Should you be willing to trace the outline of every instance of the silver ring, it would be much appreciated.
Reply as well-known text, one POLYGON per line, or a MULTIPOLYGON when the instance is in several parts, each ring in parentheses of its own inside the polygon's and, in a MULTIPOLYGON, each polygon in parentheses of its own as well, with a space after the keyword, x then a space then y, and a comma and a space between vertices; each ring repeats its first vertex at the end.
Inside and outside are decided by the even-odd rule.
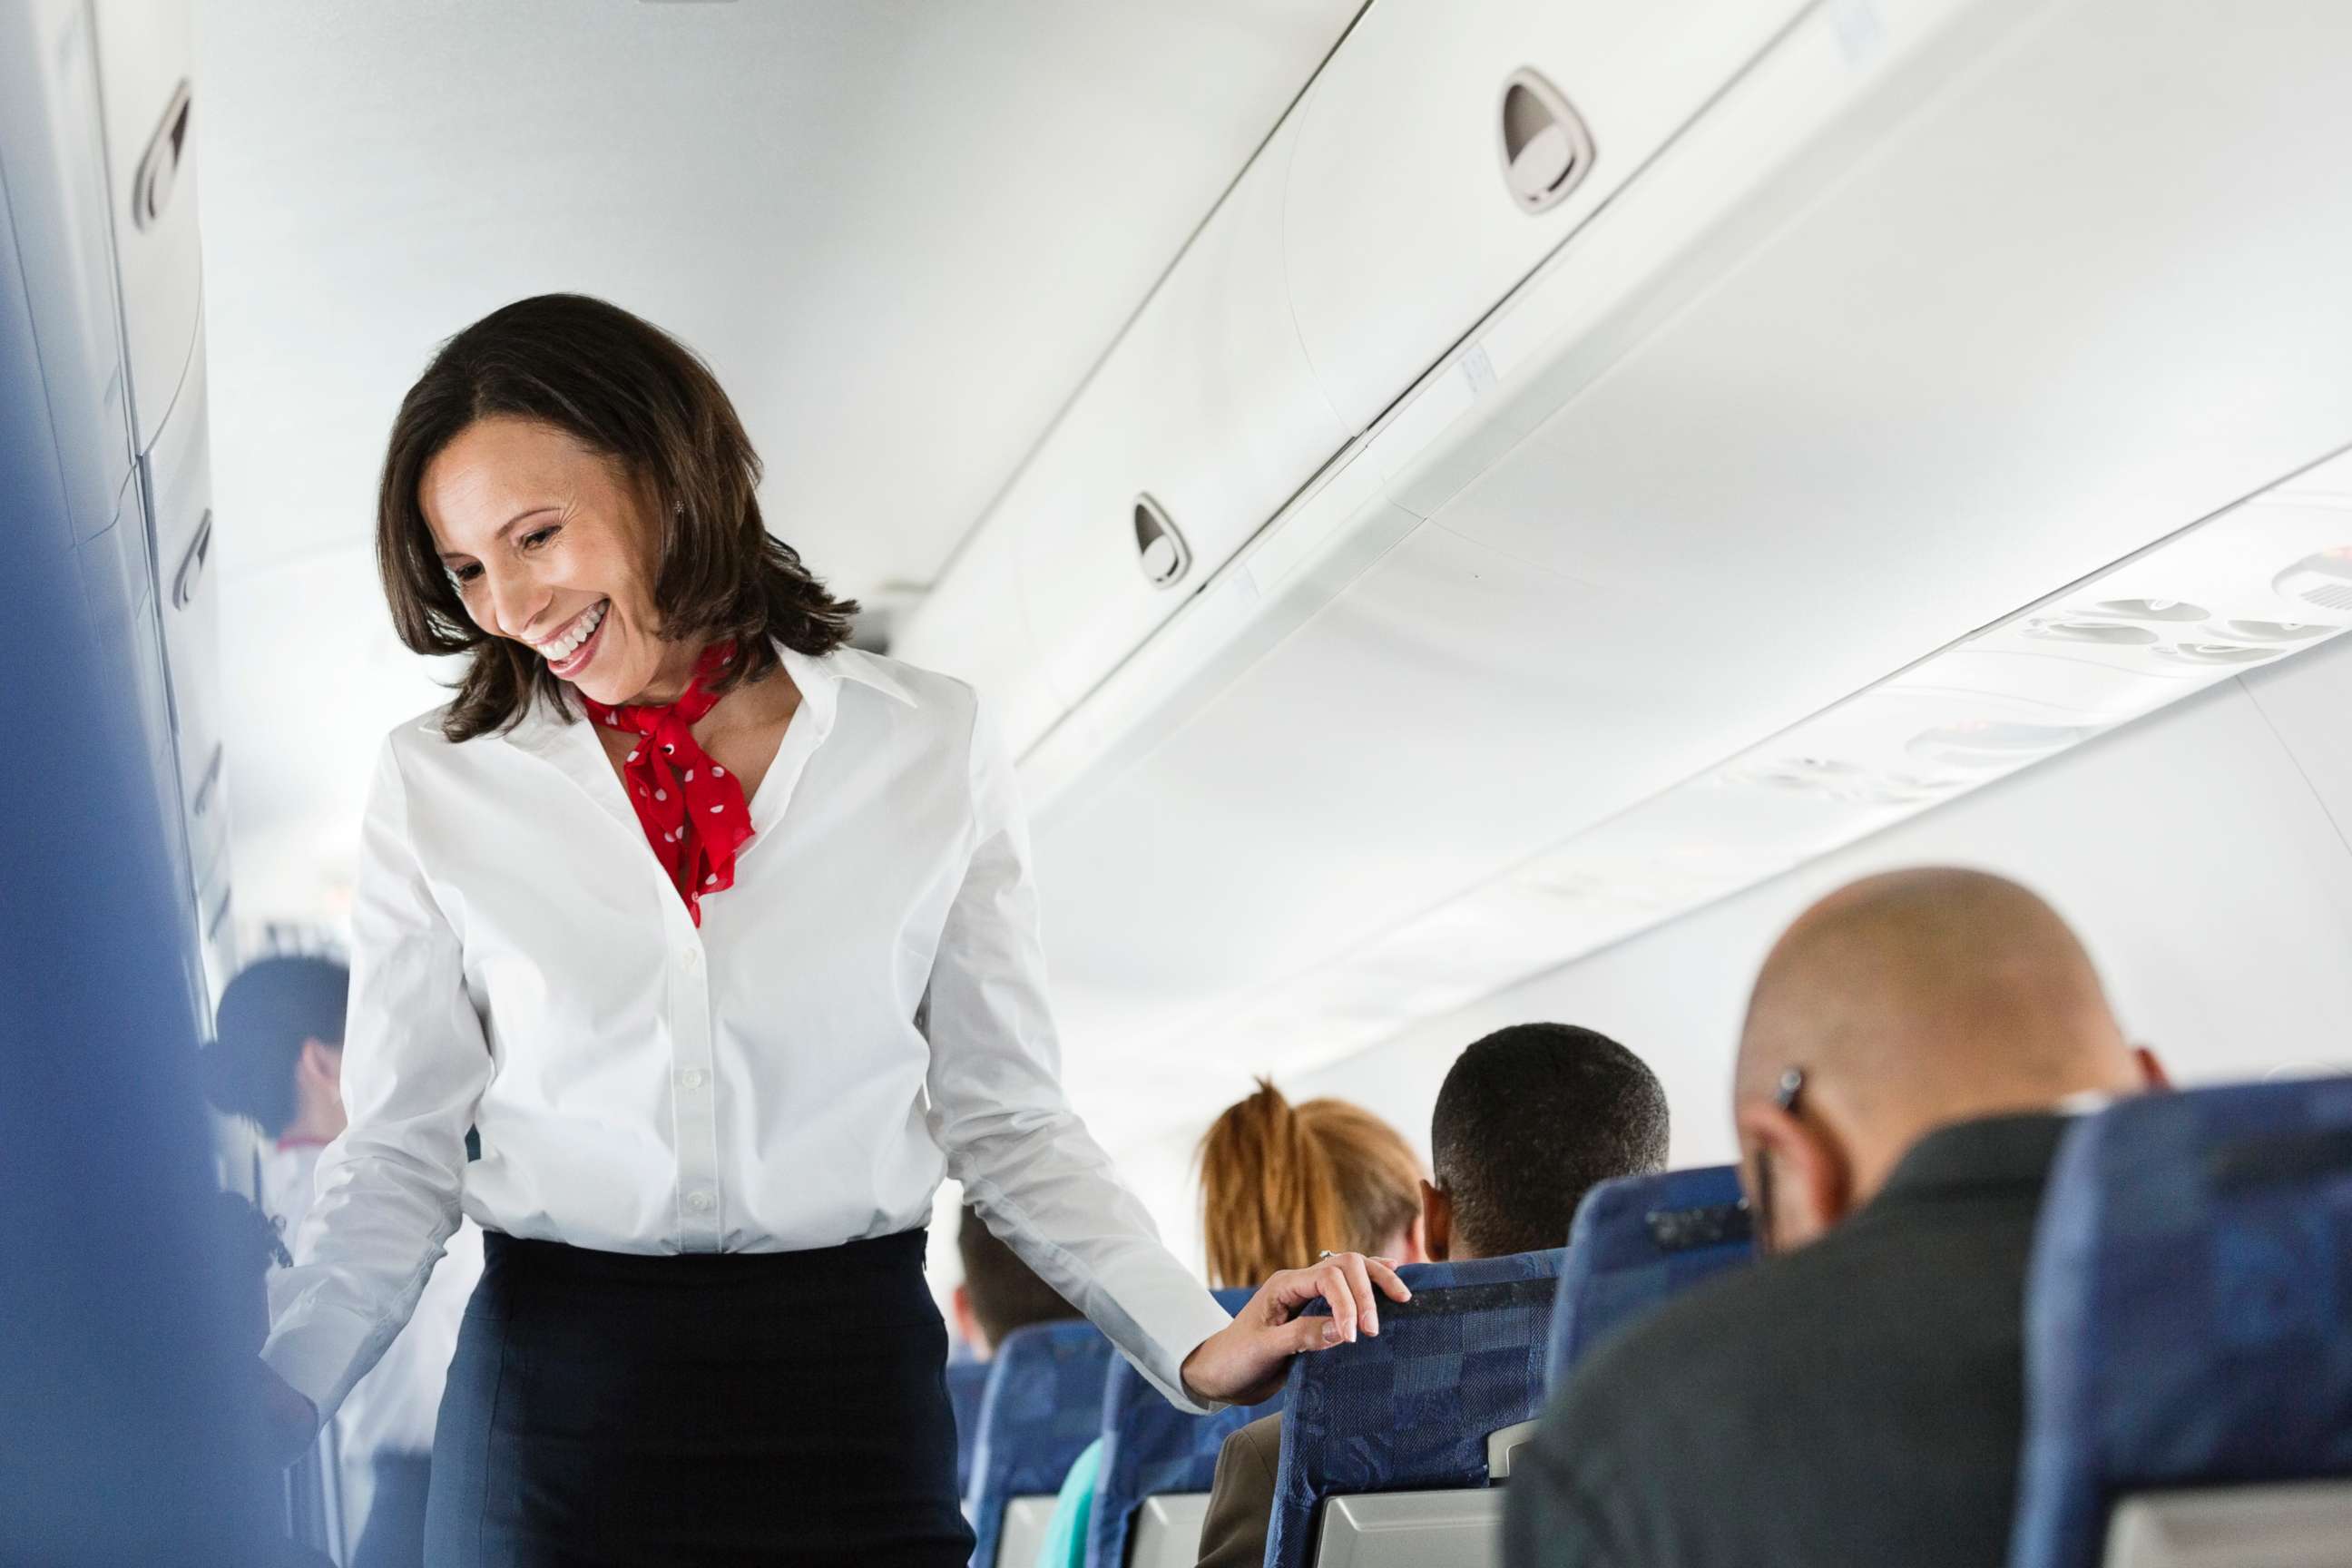
POLYGON ((1318 1253, 1318 1261, 1332 1258, 1339 1254, 1328 1249, 1318 1253))

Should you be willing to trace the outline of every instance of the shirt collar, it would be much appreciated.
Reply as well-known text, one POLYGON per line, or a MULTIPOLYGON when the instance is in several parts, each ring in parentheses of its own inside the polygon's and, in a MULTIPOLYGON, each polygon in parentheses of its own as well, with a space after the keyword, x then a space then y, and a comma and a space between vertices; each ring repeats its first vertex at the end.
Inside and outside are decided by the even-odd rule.
POLYGON ((838 704, 839 689, 845 680, 856 682, 911 706, 915 697, 884 661, 856 648, 843 647, 821 656, 806 655, 778 642, 773 645, 781 665, 791 677, 821 729, 829 730, 838 704))
POLYGON ((2045 1182, 2059 1144, 2074 1120, 2063 1114, 2033 1112, 1982 1118, 1935 1129, 1919 1139, 1903 1156, 1869 1206, 1995 1189, 2038 1190, 2045 1182))
MULTIPOLYGON (((843 647, 819 657, 804 654, 778 642, 773 645, 781 665, 790 675, 815 721, 812 728, 829 731, 837 708, 839 689, 845 680, 857 682, 911 707, 915 696, 885 660, 854 648, 843 647)), ((510 742, 535 754, 548 755, 558 738, 572 728, 557 717, 551 705, 533 696, 523 717, 504 734, 510 742)), ((418 727, 426 732, 438 733, 439 710, 418 727)), ((576 695, 572 700, 574 720, 581 719, 576 695)))

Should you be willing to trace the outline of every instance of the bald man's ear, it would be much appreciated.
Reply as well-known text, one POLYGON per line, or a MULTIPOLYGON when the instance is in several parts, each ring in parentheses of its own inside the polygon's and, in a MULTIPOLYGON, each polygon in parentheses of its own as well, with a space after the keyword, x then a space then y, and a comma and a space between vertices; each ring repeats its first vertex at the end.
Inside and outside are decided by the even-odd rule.
POLYGON ((2168 1074, 2153 1048, 2142 1046, 2133 1047, 2133 1053, 2141 1075, 2144 1089, 2148 1092, 2168 1091, 2172 1087, 2168 1074))
POLYGON ((1851 1163, 1841 1145, 1818 1125, 1767 1100, 1741 1105, 1735 1117, 1743 1151, 1742 1178, 1756 1221, 1759 1245, 1770 1252, 1787 1252, 1814 1242, 1844 1219, 1855 1204, 1851 1163))

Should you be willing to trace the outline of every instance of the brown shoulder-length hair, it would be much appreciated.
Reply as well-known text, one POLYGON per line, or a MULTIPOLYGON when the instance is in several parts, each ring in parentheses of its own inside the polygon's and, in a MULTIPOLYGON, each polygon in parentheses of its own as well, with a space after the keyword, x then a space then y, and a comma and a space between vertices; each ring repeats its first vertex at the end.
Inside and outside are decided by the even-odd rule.
POLYGON ((657 535, 651 591, 662 637, 670 641, 734 639, 742 654, 718 683, 722 689, 776 667, 772 639, 805 655, 822 656, 847 641, 856 604, 832 596, 791 547, 769 534, 755 497, 762 467, 730 400, 700 357, 650 322, 598 299, 551 293, 523 300, 496 310, 446 342, 404 399, 391 432, 378 493, 377 557, 394 626, 404 644, 422 655, 471 654, 442 729, 454 742, 514 724, 537 695, 570 719, 562 684, 533 652, 474 623, 438 554, 418 497, 429 463, 473 422, 492 416, 525 416, 556 426, 617 464, 647 498, 657 535))

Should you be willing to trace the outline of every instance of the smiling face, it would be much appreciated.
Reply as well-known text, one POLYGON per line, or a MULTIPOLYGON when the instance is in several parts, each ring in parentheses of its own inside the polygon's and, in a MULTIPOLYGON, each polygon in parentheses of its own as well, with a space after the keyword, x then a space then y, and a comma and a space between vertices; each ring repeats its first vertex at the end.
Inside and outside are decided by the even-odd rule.
POLYGON ((583 694, 608 705, 675 700, 689 679, 698 647, 662 641, 651 589, 655 529, 646 496, 612 461, 556 427, 532 419, 494 415, 468 425, 425 466, 417 498, 440 558, 471 618, 484 632, 523 644, 583 694))

